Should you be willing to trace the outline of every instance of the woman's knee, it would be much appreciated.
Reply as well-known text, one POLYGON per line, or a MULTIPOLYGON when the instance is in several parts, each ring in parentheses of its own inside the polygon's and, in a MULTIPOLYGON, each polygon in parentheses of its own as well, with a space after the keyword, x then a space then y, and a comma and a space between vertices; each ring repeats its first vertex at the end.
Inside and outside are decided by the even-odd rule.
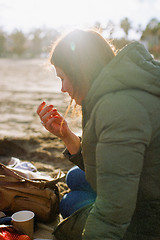
POLYGON ((79 166, 75 166, 71 168, 68 172, 66 178, 66 182, 69 188, 73 191, 87 191, 95 193, 88 182, 87 181, 85 177, 85 172, 78 167, 79 166))
POLYGON ((66 176, 66 182, 68 186, 71 190, 75 190, 79 189, 79 187, 81 184, 82 183, 85 181, 86 183, 85 176, 85 172, 78 167, 79 166, 75 166, 71 168, 68 172, 66 176))

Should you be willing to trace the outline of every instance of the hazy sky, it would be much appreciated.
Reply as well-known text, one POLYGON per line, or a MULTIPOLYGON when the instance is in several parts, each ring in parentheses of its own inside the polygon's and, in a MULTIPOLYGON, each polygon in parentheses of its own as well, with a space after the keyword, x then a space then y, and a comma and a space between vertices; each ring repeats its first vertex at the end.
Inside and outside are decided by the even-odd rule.
POLYGON ((11 0, 0 0, 0 26, 3 30, 7 31, 11 31, 16 28, 27 32, 31 29, 39 27, 45 27, 58 28, 62 26, 68 26, 74 27, 81 26, 87 26, 87 24, 93 25, 94 22, 99 21, 105 25, 111 19, 117 26, 122 18, 127 17, 131 20, 133 27, 137 27, 139 23, 144 28, 151 18, 156 17, 160 22, 160 0, 77 0, 11 0))

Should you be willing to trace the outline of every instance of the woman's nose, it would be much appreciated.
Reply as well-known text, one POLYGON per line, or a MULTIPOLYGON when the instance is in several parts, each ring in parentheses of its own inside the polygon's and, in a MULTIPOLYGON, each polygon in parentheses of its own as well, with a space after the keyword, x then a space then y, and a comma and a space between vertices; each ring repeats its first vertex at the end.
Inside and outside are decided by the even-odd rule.
POLYGON ((64 85, 62 83, 61 92, 66 92, 64 85))
POLYGON ((61 88, 61 92, 67 92, 62 89, 64 88, 61 88))

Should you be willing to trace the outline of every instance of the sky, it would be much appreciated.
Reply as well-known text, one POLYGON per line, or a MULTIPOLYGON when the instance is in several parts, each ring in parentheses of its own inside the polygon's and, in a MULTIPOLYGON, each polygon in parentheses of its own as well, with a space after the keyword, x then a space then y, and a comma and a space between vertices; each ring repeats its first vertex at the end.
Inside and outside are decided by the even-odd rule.
POLYGON ((63 27, 69 28, 80 27, 87 27, 92 25, 97 21, 101 22, 104 27, 110 19, 117 26, 124 17, 128 17, 132 25, 135 29, 140 23, 143 30, 151 18, 157 18, 160 22, 160 0, 77 0, 10 0, 0 0, 0 28, 5 31, 10 32, 16 29, 28 32, 32 29, 45 27, 50 28, 63 29, 63 27))

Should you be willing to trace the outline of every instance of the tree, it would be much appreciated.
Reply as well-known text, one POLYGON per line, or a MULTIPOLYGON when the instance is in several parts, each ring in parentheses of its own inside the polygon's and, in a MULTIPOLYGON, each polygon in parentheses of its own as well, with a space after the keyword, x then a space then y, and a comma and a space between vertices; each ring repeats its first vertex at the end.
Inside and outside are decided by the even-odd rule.
POLYGON ((152 18, 147 25, 145 29, 142 34, 141 39, 142 40, 144 40, 150 38, 152 40, 151 43, 152 41, 151 45, 154 45, 159 44, 160 38, 160 23, 156 18, 152 18))
POLYGON ((23 55, 24 55, 24 54, 26 50, 26 38, 22 31, 17 30, 11 34, 10 37, 10 51, 11 53, 19 56, 19 57, 23 55))
POLYGON ((4 57, 5 56, 6 48, 6 39, 5 34, 1 29, 0 31, 0 57, 4 57))
POLYGON ((123 29, 126 35, 126 40, 128 37, 129 30, 133 27, 131 27, 131 23, 127 17, 123 19, 122 19, 120 23, 120 27, 123 29))
POLYGON ((43 29, 38 28, 36 29, 35 29, 31 32, 29 37, 31 45, 30 46, 31 56, 33 57, 41 55, 39 54, 42 53, 42 42, 45 35, 43 31, 41 30, 43 29))
POLYGON ((154 18, 152 18, 149 22, 146 27, 146 29, 149 29, 152 33, 156 33, 156 32, 158 28, 159 23, 158 19, 154 18))
POLYGON ((113 38, 113 34, 115 30, 115 24, 110 20, 107 25, 106 28, 109 32, 109 39, 112 39, 113 38))
POLYGON ((29 49, 30 55, 31 57, 42 56, 44 53, 44 55, 49 52, 49 49, 48 49, 53 41, 58 37, 59 33, 54 29, 49 29, 43 28, 41 29, 35 29, 30 32, 28 36, 29 42, 29 49))
POLYGON ((95 30, 99 32, 100 33, 102 33, 104 29, 103 28, 100 22, 98 21, 97 20, 94 24, 94 26, 95 30))
POLYGON ((137 29, 136 27, 136 32, 139 33, 141 33, 142 35, 143 30, 142 29, 142 25, 140 24, 139 23, 137 29))
POLYGON ((154 57, 159 58, 160 56, 160 23, 156 18, 152 18, 147 25, 145 29, 142 34, 141 39, 142 40, 146 42, 147 44, 147 46, 149 50, 154 56, 154 57))

